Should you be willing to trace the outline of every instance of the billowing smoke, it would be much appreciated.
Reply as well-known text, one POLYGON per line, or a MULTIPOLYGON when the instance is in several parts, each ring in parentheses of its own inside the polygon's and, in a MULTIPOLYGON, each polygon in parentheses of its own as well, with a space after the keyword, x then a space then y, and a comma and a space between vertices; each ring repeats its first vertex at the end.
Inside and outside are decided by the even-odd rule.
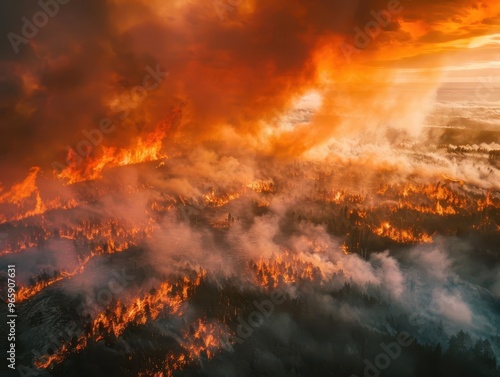
MULTIPOLYGON (((500 352, 499 324, 500 275, 498 246, 500 226, 498 104, 490 99, 490 82, 480 86, 442 84, 459 65, 477 56, 476 64, 493 55, 496 36, 492 36, 500 8, 494 1, 272 1, 94 1, 47 2, 13 5, 1 26, 8 37, 2 47, 0 105, 5 137, 0 140, 0 266, 16 265, 20 365, 39 375, 68 376, 77 373, 129 376, 244 375, 296 376, 363 373, 367 361, 391 375, 444 375, 439 368, 494 375, 500 352), (25 35, 36 12, 50 4, 55 14, 29 38, 25 35), (377 356, 383 351, 391 355, 391 369, 379 367, 377 356), (411 346, 399 337, 411 336, 411 346)), ((7 281, 4 267, 0 281, 7 281)))
MULTIPOLYGON (((451 40, 443 31, 425 34, 425 25, 448 24, 451 29, 461 22, 479 22, 494 13, 497 5, 487 1, 477 6, 473 0, 464 0, 459 3, 386 1, 324 2, 246 1, 236 6, 225 5, 223 19, 219 18, 217 5, 195 1, 162 3, 132 0, 125 2, 73 2, 58 6, 58 13, 25 44, 15 44, 4 37, 3 53, 3 109, 5 126, 2 148, 3 182, 21 174, 21 169, 36 165, 50 171, 53 160, 64 164, 69 145, 75 151, 79 142, 87 139, 83 132, 98 128, 103 118, 110 118, 116 127, 101 143, 105 146, 128 146, 131 137, 143 134, 164 118, 169 106, 181 100, 188 102, 182 129, 189 141, 219 140, 254 148, 271 155, 293 155, 304 152, 335 135, 361 131, 378 135, 388 128, 404 129, 413 134, 420 129, 440 77, 438 66, 453 58, 453 53, 439 55, 440 43, 451 40), (262 146, 263 138, 267 140, 262 124, 285 111, 296 98, 313 89, 320 90, 325 97, 323 106, 310 125, 297 126, 281 135, 272 135, 262 146), (401 82, 422 82, 403 87, 391 84, 401 80, 399 68, 416 67, 406 46, 411 42, 425 43, 434 54, 414 59, 423 68, 401 82), (232 129, 236 137, 227 139, 227 128, 232 129), (414 28, 415 36, 407 32, 408 25, 414 28), (385 61, 392 68, 378 69, 385 61), (158 86, 153 82, 155 78, 164 78, 158 86), (62 43, 61 34, 73 43, 62 43), (152 81, 144 78, 154 72, 152 81), (140 89, 145 84, 153 90, 140 89)), ((13 6, 2 26, 5 35, 12 33, 22 36, 30 30, 21 17, 29 22, 40 9, 39 4, 13 6)), ((101 153, 100 147, 93 147, 93 154, 101 153)), ((490 25, 485 21, 485 34, 490 25)))

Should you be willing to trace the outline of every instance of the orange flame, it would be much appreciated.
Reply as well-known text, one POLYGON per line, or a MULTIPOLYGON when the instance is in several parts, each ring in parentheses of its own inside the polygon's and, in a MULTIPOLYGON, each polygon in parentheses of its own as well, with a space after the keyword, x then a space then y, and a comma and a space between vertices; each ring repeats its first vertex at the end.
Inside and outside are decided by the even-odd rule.
POLYGON ((98 341, 102 339, 106 336, 112 335, 116 337, 120 336, 127 327, 132 324, 142 325, 157 318, 162 312, 167 310, 170 314, 182 315, 181 304, 187 300, 189 295, 190 291, 200 284, 202 278, 206 275, 206 271, 201 271, 192 278, 186 277, 178 283, 174 284, 167 282, 162 283, 159 288, 140 298, 136 298, 127 304, 118 301, 114 307, 105 311, 97 315, 92 322, 90 333, 82 335, 74 346, 70 347, 69 343, 64 343, 56 352, 51 355, 46 355, 35 361, 34 365, 38 368, 46 369, 53 363, 61 363, 72 350, 79 351, 85 348, 90 341, 98 341))
MULTIPOLYGON (((128 149, 101 146, 102 150, 102 154, 97 158, 92 158, 88 155, 81 164, 73 164, 67 167, 60 172, 56 176, 67 184, 72 184, 83 181, 94 180, 101 177, 101 172, 106 168, 130 165, 159 160, 168 156, 162 150, 164 141, 168 132, 179 119, 182 115, 182 111, 184 104, 172 108, 174 109, 162 120, 158 123, 153 131, 144 137, 138 137, 133 145, 128 149)), ((76 158, 72 149, 69 149, 67 159, 69 161, 75 161, 76 158)))
POLYGON ((251 262, 250 266, 255 275, 255 280, 258 285, 268 288, 276 288, 281 283, 289 284, 294 283, 298 283, 306 281, 320 281, 322 277, 320 269, 310 262, 304 261, 300 257, 289 252, 285 252, 269 260, 260 260, 256 263, 251 262))
MULTIPOLYGON (((102 223, 93 223, 89 221, 84 221, 79 226, 63 228, 59 230, 59 237, 72 240, 82 239, 90 244, 90 253, 85 257, 81 259, 78 267, 71 271, 64 271, 59 275, 49 279, 40 281, 30 287, 21 287, 17 293, 17 301, 23 301, 28 299, 53 284, 66 278, 70 278, 83 271, 87 263, 95 256, 105 254, 110 254, 123 251, 133 246, 137 246, 142 239, 151 235, 155 227, 150 224, 140 227, 130 227, 115 220, 110 219, 102 223)), ((45 240, 51 234, 48 230, 45 234, 45 240)))
POLYGON ((411 229, 402 229, 404 230, 397 229, 390 224, 390 223, 386 221, 381 224, 380 227, 372 229, 374 233, 380 236, 390 238, 390 239, 399 243, 433 243, 433 237, 423 232, 418 233, 411 229))
POLYGON ((10 191, 0 195, 0 203, 8 203, 19 204, 25 199, 31 197, 34 193, 38 193, 38 188, 36 184, 37 176, 40 171, 40 167, 32 167, 29 172, 28 176, 20 183, 13 185, 10 191))

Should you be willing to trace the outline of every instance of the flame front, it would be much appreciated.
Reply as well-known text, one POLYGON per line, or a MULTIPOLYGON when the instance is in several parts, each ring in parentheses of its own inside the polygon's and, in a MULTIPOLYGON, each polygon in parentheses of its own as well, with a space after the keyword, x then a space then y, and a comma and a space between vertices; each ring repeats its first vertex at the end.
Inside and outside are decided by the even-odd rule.
POLYGON ((178 316, 182 316, 182 309, 181 305, 187 300, 190 292, 193 288, 200 284, 201 279, 205 276, 205 272, 201 271, 192 278, 186 276, 179 283, 173 283, 165 282, 145 296, 133 299, 127 303, 118 302, 111 308, 97 315, 89 325, 90 329, 89 333, 80 336, 75 344, 65 343, 53 354, 44 356, 35 362, 35 367, 46 369, 53 363, 59 363, 63 361, 69 353, 74 351, 78 352, 84 349, 90 341, 97 342, 105 337, 113 336, 118 337, 124 332, 127 327, 133 324, 138 325, 145 325, 148 321, 155 320, 162 313, 178 316))

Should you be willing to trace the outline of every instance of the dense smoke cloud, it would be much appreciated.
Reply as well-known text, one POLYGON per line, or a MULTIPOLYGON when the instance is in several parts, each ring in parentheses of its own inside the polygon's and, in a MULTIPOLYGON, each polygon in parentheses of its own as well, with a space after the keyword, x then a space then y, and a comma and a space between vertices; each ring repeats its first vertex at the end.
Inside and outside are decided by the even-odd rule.
MULTIPOLYGON (((416 341, 394 363, 393 375, 433 360, 443 360, 460 370, 460 352, 487 355, 469 363, 485 366, 500 353, 499 323, 500 270, 497 264, 500 197, 498 119, 500 111, 495 101, 485 101, 483 87, 443 87, 451 66, 471 60, 480 65, 495 55, 500 5, 491 1, 382 0, 330 1, 243 0, 221 9, 220 2, 143 0, 69 1, 63 4, 55 2, 59 11, 25 43, 16 44, 10 35, 0 47, 0 113, 4 138, 0 138, 0 264, 16 264, 20 313, 20 361, 45 375, 66 376, 71 368, 87 373, 126 376, 169 366, 192 373, 239 375, 321 375, 324 370, 341 375, 355 373, 378 354, 381 342, 393 342, 399 333, 406 332, 416 341), (221 334, 238 334, 238 327, 278 291, 284 296, 243 341, 228 342, 221 334), (73 330, 48 351, 45 336, 58 333, 69 322, 73 330), (98 354, 113 357, 112 362, 90 363, 98 354), (91 145, 92 153, 84 157, 78 145, 91 145), (55 172, 54 161, 64 169, 55 172)), ((43 5, 16 3, 0 14, 2 35, 23 34, 23 20, 31 20, 43 5)))
MULTIPOLYGON (((431 49, 438 50, 445 31, 424 31, 437 24, 456 31, 447 34, 446 40, 468 38, 487 31, 493 26, 488 21, 498 5, 465 0, 460 2, 405 2, 390 4, 385 1, 323 2, 246 1, 234 9, 225 22, 219 18, 213 4, 193 1, 164 3, 135 1, 117 2, 71 2, 60 6, 59 13, 15 54, 8 38, 3 39, 2 50, 4 135, 2 147, 4 181, 13 174, 20 174, 16 166, 42 165, 46 170, 53 160, 64 160, 67 145, 73 146, 84 137, 82 131, 97 127, 102 116, 114 116, 118 124, 117 130, 106 138, 102 145, 127 145, 130 138, 151 128, 164 117, 169 105, 181 98, 189 102, 182 130, 191 141, 225 137, 219 133, 222 126, 231 127, 240 135, 257 139, 249 144, 258 145, 261 141, 261 122, 287 108, 293 99, 311 89, 329 89, 331 80, 347 83, 348 89, 326 97, 323 117, 317 117, 312 123, 271 139, 270 148, 264 147, 265 153, 280 154, 301 153, 331 137, 335 130, 384 128, 393 126, 412 130, 420 119, 411 118, 428 100, 433 91, 433 84, 418 94, 408 92, 408 100, 382 106, 386 98, 401 97, 402 91, 383 83, 395 78, 393 72, 380 73, 373 63, 413 55, 403 47, 411 41, 426 45, 431 49), (123 121, 118 121, 112 110, 123 95, 130 100, 130 90, 140 83, 145 74, 145 67, 160 65, 172 75, 142 102, 131 105, 131 114, 123 121), (382 29, 367 47, 347 61, 339 46, 343 43, 353 46, 356 26, 362 30, 373 18, 373 12, 386 12, 388 8, 402 10, 392 15, 390 24, 382 29), (362 108, 365 117, 351 121, 348 114, 358 114, 362 108), (419 26, 414 35, 405 28, 409 22, 419 26), (364 90, 366 80, 373 82, 369 91, 364 90), (383 125, 381 114, 392 114, 383 125), (352 82, 352 75, 363 79, 352 82)), ((23 15, 29 20, 39 9, 38 5, 15 4, 10 6, 7 18, 2 24, 3 35, 12 32, 21 34, 23 15)))

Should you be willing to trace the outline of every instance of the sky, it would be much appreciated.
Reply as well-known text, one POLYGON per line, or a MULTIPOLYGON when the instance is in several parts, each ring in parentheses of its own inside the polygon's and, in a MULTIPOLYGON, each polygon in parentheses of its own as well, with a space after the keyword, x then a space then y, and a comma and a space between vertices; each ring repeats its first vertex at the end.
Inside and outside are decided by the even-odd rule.
MULTIPOLYGON (((154 128, 166 115, 170 107, 182 100, 188 104, 183 118, 182 133, 192 143, 214 140, 237 144, 271 156, 297 156, 326 139, 341 135, 348 129, 363 133, 365 125, 345 125, 338 112, 361 106, 374 118, 381 119, 389 112, 406 120, 422 109, 429 110, 434 91, 444 82, 498 82, 500 69, 497 59, 500 45, 500 3, 494 0, 395 0, 311 1, 259 0, 182 1, 136 0, 71 0, 57 6, 57 12, 31 36, 19 44, 26 18, 31 21, 42 8, 37 2, 2 2, 0 60, 0 108, 3 136, 0 140, 0 181, 4 183, 24 175, 34 165, 50 172, 51 163, 65 158, 68 148, 82 140, 83 132, 96 128, 103 117, 115 116, 118 128, 103 141, 104 146, 126 147, 130 140, 154 128), (310 127, 292 130, 273 139, 268 137, 262 121, 290 108, 297 99, 312 91, 320 92, 322 97, 321 113, 328 118, 314 119, 310 127), (130 102, 131 90, 141 83, 149 67, 161 66, 168 75, 158 88, 148 92, 144 100, 130 102), (393 103, 398 94, 394 87, 397 83, 425 83, 429 88, 415 92, 422 100, 393 103), (127 101, 130 112, 124 120, 117 120, 117 108, 127 101)), ((417 130, 418 116, 412 127, 417 130)))

